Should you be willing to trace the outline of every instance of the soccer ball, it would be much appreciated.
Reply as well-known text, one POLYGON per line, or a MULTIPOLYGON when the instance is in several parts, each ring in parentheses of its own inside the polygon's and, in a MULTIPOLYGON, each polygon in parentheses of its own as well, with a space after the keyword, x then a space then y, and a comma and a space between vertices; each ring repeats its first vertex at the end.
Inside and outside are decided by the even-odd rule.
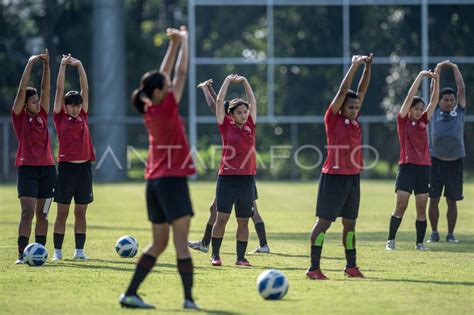
POLYGON ((24 262, 25 262, 30 266, 42 266, 46 261, 48 257, 48 253, 46 249, 42 244, 37 243, 33 243, 31 244, 30 244, 25 248, 23 253, 24 257, 24 262))
POLYGON ((120 238, 119 238, 116 244, 115 248, 117 253, 122 257, 133 257, 137 254, 138 248, 138 243, 133 237, 129 236, 124 236, 120 238))
POLYGON ((257 280, 257 289, 260 294, 264 299, 271 300, 276 300, 280 299, 284 297, 288 291, 289 286, 288 281, 285 275, 280 271, 272 269, 267 270, 260 274, 257 280))

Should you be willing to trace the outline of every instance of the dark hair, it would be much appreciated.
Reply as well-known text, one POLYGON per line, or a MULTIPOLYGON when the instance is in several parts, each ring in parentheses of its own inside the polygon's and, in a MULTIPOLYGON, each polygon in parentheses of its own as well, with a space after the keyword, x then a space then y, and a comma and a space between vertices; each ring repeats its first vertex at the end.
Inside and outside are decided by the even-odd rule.
POLYGON ((132 92, 131 99, 132 104, 140 113, 144 114, 144 103, 142 99, 144 97, 152 98, 153 92, 156 89, 162 90, 165 84, 165 80, 166 78, 164 74, 157 70, 152 70, 145 73, 142 77, 140 81, 140 87, 132 92))
POLYGON ((355 91, 349 89, 344 100, 344 102, 346 102, 348 98, 357 99, 358 101, 359 97, 355 91))
POLYGON ((78 105, 82 104, 83 100, 81 94, 77 91, 70 91, 66 93, 64 97, 64 104, 67 105, 78 105))
POLYGON ((224 105, 225 113, 227 114, 229 110, 229 108, 230 102, 227 100, 224 101, 224 105))
POLYGON ((27 87, 26 89, 25 98, 25 102, 27 102, 30 97, 38 94, 36 89, 32 87, 27 87))
POLYGON ((420 102, 424 105, 422 106, 425 106, 425 102, 423 98, 419 96, 415 96, 413 99, 412 103, 410 107, 411 108, 415 106, 417 106, 415 105, 420 102))
POLYGON ((455 97, 456 99, 456 93, 454 89, 450 87, 447 87, 443 88, 440 92, 440 98, 439 96, 440 100, 444 95, 450 94, 453 94, 455 97))
POLYGON ((249 108, 249 104, 243 100, 241 99, 232 99, 229 103, 229 105, 227 111, 228 114, 233 114, 233 113, 237 107, 241 106, 239 105, 244 105, 248 110, 249 108))

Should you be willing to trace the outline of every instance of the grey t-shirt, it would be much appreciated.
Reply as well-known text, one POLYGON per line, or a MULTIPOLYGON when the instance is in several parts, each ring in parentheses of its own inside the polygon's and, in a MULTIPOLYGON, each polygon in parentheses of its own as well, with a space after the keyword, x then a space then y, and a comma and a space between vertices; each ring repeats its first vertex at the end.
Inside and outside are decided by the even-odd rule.
POLYGON ((438 105, 434 112, 430 122, 430 142, 431 156, 439 158, 447 158, 452 159, 465 157, 464 134, 465 108, 458 104, 452 112, 443 112, 438 105))

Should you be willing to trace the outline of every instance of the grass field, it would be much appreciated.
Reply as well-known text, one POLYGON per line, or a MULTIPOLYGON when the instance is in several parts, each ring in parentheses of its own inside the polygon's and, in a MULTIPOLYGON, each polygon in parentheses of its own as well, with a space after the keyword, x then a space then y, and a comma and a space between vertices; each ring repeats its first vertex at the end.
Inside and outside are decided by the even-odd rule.
MULTIPOLYGON (((472 314, 474 307, 474 183, 464 184, 465 200, 461 202, 457 230, 458 244, 438 243, 429 245, 432 251, 420 252, 414 250, 415 234, 414 200, 411 201, 397 237, 397 252, 386 252, 384 248, 389 217, 395 203, 393 182, 363 181, 361 206, 357 229, 358 264, 368 278, 364 280, 344 279, 342 271, 345 265, 344 250, 341 244, 341 224, 338 220, 327 233, 321 266, 331 280, 320 282, 305 280, 305 272, 309 262, 309 234, 314 223, 315 196, 317 185, 313 183, 259 182, 259 208, 266 224, 271 254, 251 255, 247 257, 255 267, 248 269, 234 267, 235 255, 235 220, 230 221, 222 246, 223 268, 211 268, 208 254, 193 252, 195 268, 195 298, 208 314, 324 314, 333 313, 356 314, 472 314), (288 295, 281 301, 263 301, 256 291, 255 281, 259 274, 267 268, 275 268, 284 272, 289 279, 290 287, 288 295)), ((146 219, 143 184, 124 184, 104 185, 96 184, 95 189, 95 202, 89 207, 87 240, 85 250, 91 261, 77 262, 72 260, 74 241, 72 224, 73 216, 69 218, 63 250, 66 259, 57 263, 49 262, 43 267, 36 268, 15 264, 19 206, 14 185, 0 185, 0 227, 1 231, 0 252, 0 314, 129 314, 142 311, 121 310, 117 300, 131 278, 136 259, 121 259, 114 251, 115 242, 121 236, 129 234, 137 238, 142 249, 150 239, 149 225, 146 219)), ((182 312, 182 290, 175 264, 174 248, 171 243, 167 250, 139 290, 146 301, 157 305, 157 312, 164 313, 182 312)), ((193 220, 190 240, 200 239, 208 214, 208 205, 212 201, 215 184, 208 182, 191 183, 191 189, 196 215, 193 220)), ((52 205, 47 246, 51 258, 53 250, 52 237, 56 208, 52 205)), ((441 210, 440 230, 443 241, 446 231, 445 207, 443 203, 441 210)), ((250 226, 249 251, 257 245, 255 230, 250 226)))

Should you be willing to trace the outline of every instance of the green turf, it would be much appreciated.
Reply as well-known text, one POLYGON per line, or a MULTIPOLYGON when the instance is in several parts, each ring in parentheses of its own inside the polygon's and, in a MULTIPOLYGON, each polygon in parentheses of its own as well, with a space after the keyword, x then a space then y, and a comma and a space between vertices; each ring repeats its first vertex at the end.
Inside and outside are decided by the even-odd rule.
MULTIPOLYGON (((460 209, 457 230, 458 244, 437 243, 428 245, 432 250, 428 252, 414 251, 415 233, 414 200, 411 201, 397 238, 397 252, 386 252, 384 247, 387 234, 388 221, 395 202, 392 182, 362 181, 362 198, 356 236, 359 266, 369 279, 362 280, 344 279, 342 272, 345 264, 344 251, 341 242, 341 224, 338 220, 328 231, 324 246, 321 266, 331 280, 323 282, 305 280, 305 272, 309 262, 309 234, 315 220, 314 216, 316 183, 275 183, 259 182, 259 209, 265 221, 272 254, 251 255, 247 257, 255 267, 248 269, 234 267, 235 253, 235 220, 230 221, 222 246, 223 268, 210 267, 209 254, 193 252, 195 268, 195 299, 210 314, 321 314, 334 313, 357 314, 468 314, 474 309, 474 212, 474 183, 464 184, 465 200, 459 203, 460 209), (281 301, 263 301, 256 291, 255 280, 262 271, 269 268, 281 269, 287 276, 290 284, 289 294, 281 301)), ((120 259, 114 250, 115 241, 121 236, 129 234, 138 239, 142 250, 150 238, 149 224, 146 219, 143 184, 127 184, 105 185, 96 184, 95 189, 95 201, 89 208, 86 252, 92 259, 87 262, 77 262, 70 259, 73 253, 73 215, 69 218, 63 250, 66 259, 58 263, 49 262, 43 267, 37 268, 14 264, 16 253, 17 225, 20 211, 14 185, 0 185, 0 227, 2 237, 0 243, 0 314, 79 314, 132 313, 121 309, 116 301, 130 280, 136 259, 120 259)), ((173 245, 171 244, 153 271, 140 288, 140 292, 146 301, 157 305, 159 313, 181 312, 182 296, 180 280, 176 269, 173 245)), ((193 220, 190 240, 200 239, 208 214, 208 206, 212 200, 215 187, 214 183, 191 183, 191 189, 196 215, 193 220)), ((47 248, 52 256, 52 230, 57 208, 53 205, 51 213, 47 248)), ((440 232, 443 239, 446 231, 445 208, 444 202, 441 208, 440 232)), ((249 251, 257 245, 255 230, 250 226, 249 251)))

